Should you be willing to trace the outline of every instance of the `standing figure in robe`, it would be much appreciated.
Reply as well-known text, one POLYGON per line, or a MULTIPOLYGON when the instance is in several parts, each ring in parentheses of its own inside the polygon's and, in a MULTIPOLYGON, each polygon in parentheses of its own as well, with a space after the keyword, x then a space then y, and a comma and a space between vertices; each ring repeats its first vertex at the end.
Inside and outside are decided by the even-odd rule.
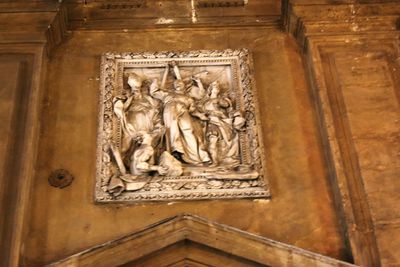
MULTIPOLYGON (((207 120, 207 117, 202 113, 197 110, 193 99, 185 93, 185 85, 178 73, 177 78, 174 82, 174 90, 166 91, 162 90, 158 84, 158 80, 155 78, 150 86, 150 95, 155 98, 161 100, 163 104, 163 121, 166 132, 166 141, 167 151, 185 163, 196 165, 202 165, 206 163, 210 163, 210 158, 204 146, 204 131, 200 125, 199 120, 207 120)), ((168 72, 168 65, 166 70, 168 72)), ((176 65, 174 68, 177 69, 176 65)))
POLYGON ((114 99, 114 112, 120 120, 123 134, 120 150, 121 154, 130 157, 130 155, 125 155, 130 149, 134 140, 138 135, 138 133, 146 133, 156 135, 154 134, 162 131, 161 118, 159 111, 159 102, 150 96, 142 93, 142 81, 141 77, 134 73, 130 73, 128 79, 128 83, 131 89, 127 96, 126 95, 118 96, 114 99))
POLYGON ((212 162, 212 166, 216 166, 220 164, 235 164, 239 163, 239 148, 238 135, 237 131, 244 126, 244 119, 240 116, 240 112, 233 112, 232 101, 227 97, 220 96, 220 86, 217 80, 210 85, 208 95, 203 105, 203 109, 208 118, 206 133, 208 141, 208 150, 211 156, 212 162))

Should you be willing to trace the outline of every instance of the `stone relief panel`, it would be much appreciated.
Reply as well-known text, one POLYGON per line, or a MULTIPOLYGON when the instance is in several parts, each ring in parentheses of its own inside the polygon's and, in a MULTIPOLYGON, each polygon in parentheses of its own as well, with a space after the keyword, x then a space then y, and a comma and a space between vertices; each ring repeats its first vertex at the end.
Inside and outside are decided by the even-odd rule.
POLYGON ((241 50, 172 52, 115 53, 106 53, 102 56, 97 161, 97 172, 95 198, 96 202, 128 202, 244 198, 265 198, 270 196, 263 164, 263 151, 255 89, 251 74, 252 70, 251 57, 246 48, 241 50))

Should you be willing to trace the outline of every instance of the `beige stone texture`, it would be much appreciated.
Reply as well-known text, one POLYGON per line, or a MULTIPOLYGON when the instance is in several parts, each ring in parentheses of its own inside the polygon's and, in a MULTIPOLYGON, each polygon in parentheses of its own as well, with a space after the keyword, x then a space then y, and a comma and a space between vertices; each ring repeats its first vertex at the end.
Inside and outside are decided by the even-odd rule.
POLYGON ((247 231, 340 259, 348 259, 328 185, 326 170, 323 166, 323 158, 310 97, 302 65, 300 52, 291 38, 285 34, 273 29, 262 29, 243 28, 239 29, 221 29, 141 30, 119 33, 96 31, 73 32, 55 52, 50 61, 47 87, 42 115, 43 124, 39 147, 38 171, 33 189, 31 226, 26 244, 26 264, 38 265, 56 260, 97 244, 119 237, 167 217, 184 212, 194 214, 247 231), (256 84, 259 96, 262 126, 267 162, 267 174, 272 194, 272 201, 262 200, 201 201, 128 205, 98 205, 93 203, 98 102, 99 93, 100 55, 107 51, 148 51, 240 48, 248 47, 253 54, 256 84), (46 179, 51 170, 64 167, 76 176, 71 186, 61 190, 49 186, 46 179))
MULTIPOLYGON (((1 1, 0 9, 0 266, 42 266, 78 253, 121 237, 140 236, 147 229, 168 238, 159 241, 150 234, 141 237, 155 242, 136 249, 141 256, 126 264, 161 265, 163 257, 181 260, 174 265, 203 266, 191 260, 197 259, 211 265, 221 260, 223 265, 246 266, 258 265, 254 261, 265 256, 258 245, 252 250, 245 246, 268 240, 279 247, 278 240, 287 244, 285 254, 273 249, 271 258, 277 266, 306 266, 309 261, 318 266, 350 266, 352 262, 362 267, 400 266, 400 162, 399 116, 400 112, 400 73, 399 26, 400 6, 397 0, 192 0, 67 1, 1 1), (260 118, 266 157, 266 174, 273 197, 269 200, 224 200, 134 204, 94 204, 94 197, 96 141, 99 105, 100 58, 103 52, 134 52, 166 50, 224 49, 248 47, 253 54, 254 74, 260 107, 260 118), (70 186, 60 189, 49 186, 48 177, 53 171, 60 168, 68 170, 75 178, 70 186), (186 239, 185 232, 181 232, 177 243, 167 243, 177 237, 165 233, 165 219, 176 218, 183 231, 200 231, 189 236, 202 239, 199 243, 186 239), (228 242, 228 236, 241 244, 235 247, 228 242), (334 258, 329 259, 306 250, 334 258), (154 255, 146 257, 146 250, 154 255)), ((122 257, 128 251, 111 241, 105 254, 120 250, 122 257)), ((94 260, 87 265, 101 266, 94 260)), ((141 239, 137 238, 132 244, 139 244, 141 239)), ((116 256, 117 264, 124 261, 116 256)))

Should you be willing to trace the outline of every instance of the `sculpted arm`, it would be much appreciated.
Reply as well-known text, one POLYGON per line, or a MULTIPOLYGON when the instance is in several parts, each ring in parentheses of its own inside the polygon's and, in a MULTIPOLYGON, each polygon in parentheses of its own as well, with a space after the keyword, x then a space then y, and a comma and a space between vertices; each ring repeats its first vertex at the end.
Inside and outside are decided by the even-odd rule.
POLYGON ((124 108, 125 110, 128 109, 133 99, 133 96, 129 97, 128 98, 125 102, 124 104, 124 108))
POLYGON ((152 83, 151 83, 149 92, 152 97, 158 99, 162 101, 168 94, 168 93, 162 91, 161 88, 165 88, 165 86, 169 69, 169 65, 167 64, 164 72, 162 80, 161 87, 159 86, 158 79, 153 79, 152 83))
POLYGON ((149 147, 144 147, 146 148, 140 148, 135 152, 133 156, 131 170, 132 174, 136 175, 150 172, 151 171, 157 171, 160 175, 164 175, 166 170, 163 167, 151 164, 149 162, 154 152, 153 148, 149 147))
POLYGON ((150 90, 149 91, 151 96, 162 101, 168 94, 168 93, 162 91, 159 86, 158 84, 158 80, 154 78, 150 86, 150 90))
POLYGON ((142 161, 136 165, 136 168, 142 172, 156 171, 160 171, 158 172, 163 173, 163 168, 159 166, 155 165, 152 165, 145 161, 142 161))
POLYGON ((195 76, 194 77, 193 75, 192 80, 194 80, 199 88, 200 92, 202 92, 204 95, 206 91, 205 92, 204 86, 200 78, 195 76))
POLYGON ((230 107, 232 107, 232 103, 230 99, 226 97, 222 98, 218 101, 218 103, 221 107, 226 109, 230 107))
POLYGON ((193 99, 189 98, 188 97, 189 101, 189 111, 191 115, 196 117, 200 119, 200 120, 207 121, 208 119, 208 117, 203 113, 199 111, 196 107, 193 99))
POLYGON ((125 103, 127 102, 126 100, 126 96, 122 96, 125 98, 124 101, 122 97, 115 97, 113 103, 114 103, 113 108, 114 112, 121 121, 125 113, 126 107, 125 103))

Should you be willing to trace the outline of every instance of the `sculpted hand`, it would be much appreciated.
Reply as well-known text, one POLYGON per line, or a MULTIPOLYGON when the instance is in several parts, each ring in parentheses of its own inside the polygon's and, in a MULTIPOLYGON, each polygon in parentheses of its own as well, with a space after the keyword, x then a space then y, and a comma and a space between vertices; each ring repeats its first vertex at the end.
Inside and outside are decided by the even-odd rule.
POLYGON ((159 86, 158 83, 158 79, 156 78, 154 79, 153 79, 151 84, 150 87, 150 92, 152 92, 157 91, 159 86))
POLYGON ((168 170, 167 168, 160 166, 159 167, 158 165, 157 170, 160 175, 166 175, 168 170))
POLYGON ((190 78, 198 84, 202 82, 201 81, 200 78, 196 77, 197 76, 193 76, 190 78))
POLYGON ((114 101, 119 100, 123 100, 124 102, 127 98, 127 96, 125 95, 119 95, 115 97, 114 100, 114 101))
POLYGON ((198 116, 199 119, 204 121, 208 121, 209 119, 205 114, 199 113, 198 116))

